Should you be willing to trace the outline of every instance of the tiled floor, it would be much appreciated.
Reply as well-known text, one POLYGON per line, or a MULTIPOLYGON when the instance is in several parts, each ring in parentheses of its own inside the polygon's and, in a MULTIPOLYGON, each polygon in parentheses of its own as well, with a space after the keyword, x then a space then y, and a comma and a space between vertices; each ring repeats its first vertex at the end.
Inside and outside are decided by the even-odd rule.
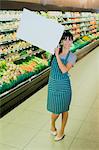
MULTIPOLYGON (((6 115, 1 119, 0 120, 0 150, 99 150, 99 47, 90 53, 85 57, 78 62, 76 64, 72 69, 70 72, 73 92, 73 94, 71 106, 69 114, 69 117, 65 132, 65 137, 62 141, 58 142, 54 142, 54 138, 52 135, 51 136, 49 131, 50 127, 50 114, 46 109, 47 90, 47 86, 46 86, 32 96, 16 108, 6 115)), ((57 120, 56 124, 57 128, 60 128, 60 125, 61 117, 57 120)))

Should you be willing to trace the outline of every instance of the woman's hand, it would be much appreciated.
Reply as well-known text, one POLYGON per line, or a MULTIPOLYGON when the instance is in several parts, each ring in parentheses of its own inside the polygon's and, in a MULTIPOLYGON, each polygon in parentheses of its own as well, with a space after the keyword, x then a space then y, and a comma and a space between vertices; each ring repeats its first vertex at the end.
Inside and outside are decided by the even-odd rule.
POLYGON ((59 56, 59 48, 55 48, 55 53, 56 57, 59 56))

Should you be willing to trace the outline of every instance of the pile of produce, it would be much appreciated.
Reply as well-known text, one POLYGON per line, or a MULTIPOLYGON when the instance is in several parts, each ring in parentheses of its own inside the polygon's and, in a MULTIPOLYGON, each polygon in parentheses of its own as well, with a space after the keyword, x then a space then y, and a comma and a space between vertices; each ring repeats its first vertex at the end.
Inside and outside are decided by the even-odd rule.
POLYGON ((43 60, 43 59, 33 56, 32 57, 28 57, 25 59, 17 62, 17 64, 15 64, 10 60, 0 60, 0 94, 8 90, 9 90, 17 85, 22 82, 34 75, 38 74, 40 72, 44 69, 48 67, 48 63, 47 60, 43 60))

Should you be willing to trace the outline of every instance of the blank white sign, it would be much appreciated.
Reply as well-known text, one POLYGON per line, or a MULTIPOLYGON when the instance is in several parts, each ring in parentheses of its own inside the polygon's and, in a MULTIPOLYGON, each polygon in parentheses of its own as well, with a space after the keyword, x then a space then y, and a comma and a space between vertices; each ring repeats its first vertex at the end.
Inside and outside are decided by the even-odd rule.
POLYGON ((17 31, 17 36, 18 38, 26 41, 32 44, 33 45, 38 47, 53 54, 54 54, 54 50, 57 46, 60 40, 65 28, 64 26, 60 24, 53 20, 46 18, 43 16, 36 14, 36 13, 26 9, 25 10, 24 8, 22 13, 20 22, 19 27, 17 31))

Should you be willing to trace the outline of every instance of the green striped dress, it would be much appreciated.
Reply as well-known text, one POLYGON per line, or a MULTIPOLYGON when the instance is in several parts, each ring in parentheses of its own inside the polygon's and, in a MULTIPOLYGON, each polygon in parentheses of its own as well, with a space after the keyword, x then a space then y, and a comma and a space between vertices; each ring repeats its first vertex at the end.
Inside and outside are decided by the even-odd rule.
MULTIPOLYGON (((47 110, 55 114, 60 114, 60 113, 68 111, 69 109, 70 104, 72 95, 71 83, 70 82, 69 75, 66 71, 66 73, 62 73, 58 66, 58 65, 55 55, 54 57, 51 64, 51 69, 49 77, 48 85, 48 89, 47 104, 47 110)), ((64 60, 62 57, 61 60, 65 66, 68 61, 68 58, 71 52, 69 51, 64 60)))

